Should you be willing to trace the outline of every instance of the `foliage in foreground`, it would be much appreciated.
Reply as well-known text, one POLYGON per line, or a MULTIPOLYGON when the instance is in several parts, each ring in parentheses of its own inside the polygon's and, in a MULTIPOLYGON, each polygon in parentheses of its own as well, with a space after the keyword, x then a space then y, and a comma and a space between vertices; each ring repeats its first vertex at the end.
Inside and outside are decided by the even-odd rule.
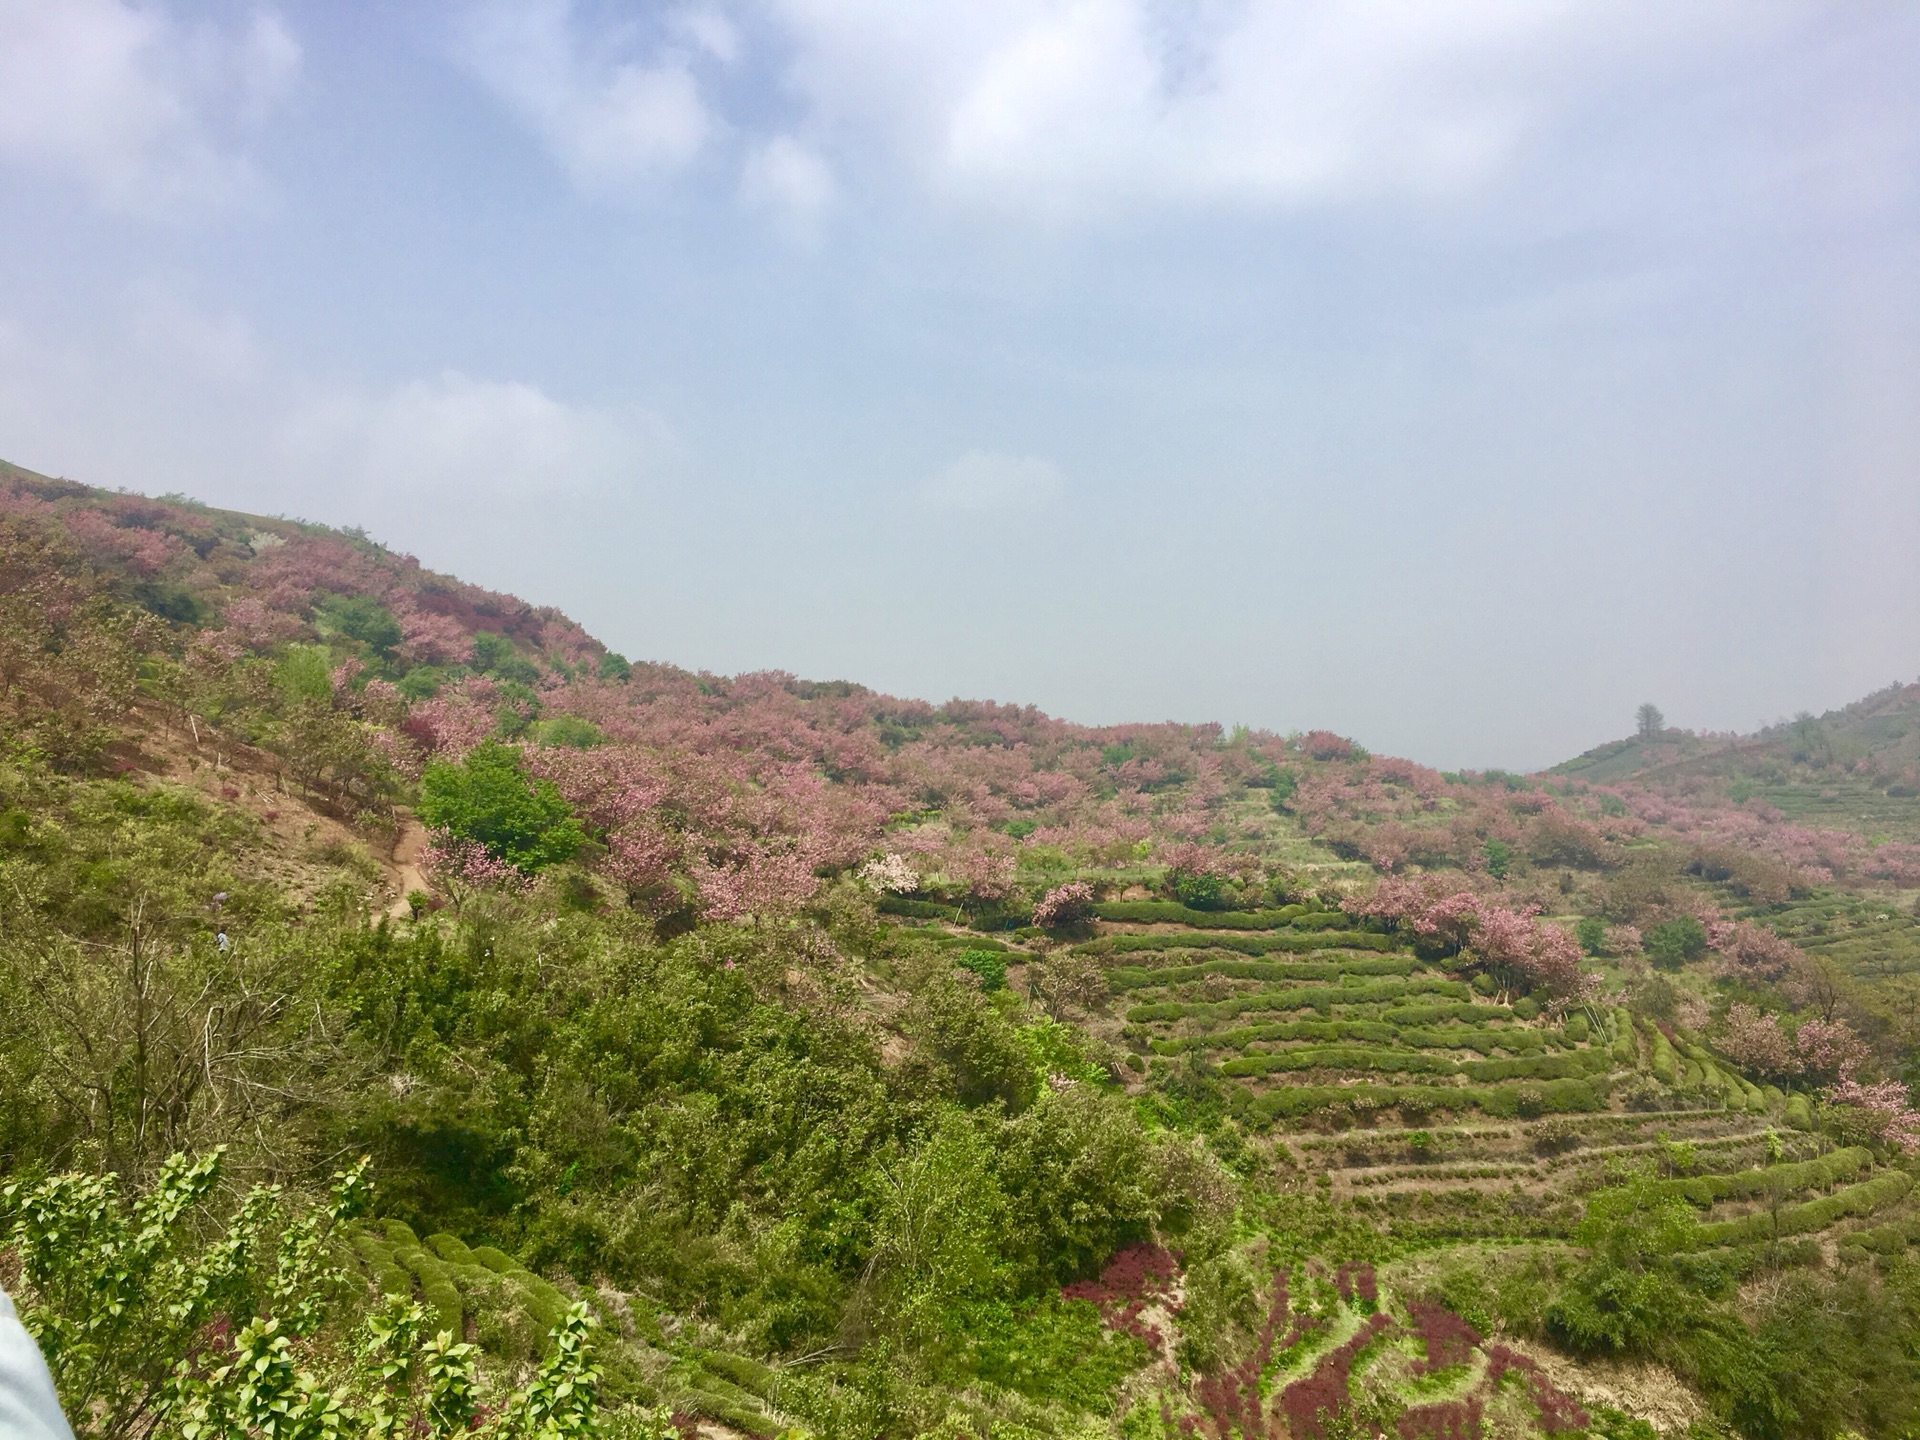
POLYGON ((501 1437, 560 1437, 595 1433, 600 1427, 588 1310, 576 1304, 552 1330, 544 1363, 517 1389, 479 1371, 477 1348, 445 1330, 433 1331, 421 1306, 398 1297, 377 1305, 339 1264, 339 1230, 368 1200, 367 1163, 337 1175, 327 1200, 306 1203, 273 1187, 253 1186, 222 1224, 214 1219, 220 1155, 191 1160, 179 1154, 166 1161, 151 1189, 129 1202, 112 1175, 65 1174, 0 1190, 0 1228, 17 1265, 21 1319, 38 1340, 77 1433, 100 1438, 173 1433, 190 1440, 259 1435, 291 1440, 346 1436, 486 1434, 501 1437))

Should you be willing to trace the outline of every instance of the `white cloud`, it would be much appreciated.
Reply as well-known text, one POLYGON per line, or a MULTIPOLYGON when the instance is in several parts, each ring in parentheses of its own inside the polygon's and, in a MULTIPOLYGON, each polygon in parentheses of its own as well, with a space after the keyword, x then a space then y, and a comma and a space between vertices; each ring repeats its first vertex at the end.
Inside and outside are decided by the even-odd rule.
POLYGON ((459 39, 459 55, 473 74, 531 126, 583 190, 607 193, 654 174, 682 169, 698 155, 716 128, 691 68, 693 52, 724 58, 737 46, 737 37, 723 17, 703 11, 686 11, 677 32, 688 44, 662 44, 645 60, 617 59, 613 39, 597 42, 578 34, 569 0, 501 0, 469 11, 459 39))
POLYGON ((300 71, 301 51, 293 36, 272 13, 257 10, 237 33, 183 24, 159 6, 135 6, 119 0, 0 0, 0 160, 77 182, 110 209, 156 215, 230 201, 254 183, 251 169, 237 145, 238 133, 260 122, 283 100, 300 71))
POLYGON ((979 514, 1038 509, 1056 500, 1065 486, 1058 467, 1043 459, 972 450, 923 482, 919 490, 922 501, 932 508, 953 513, 979 514))
POLYGON ((906 168, 926 191, 953 203, 1047 216, 1095 213, 1132 206, 1306 207, 1386 198, 1452 197, 1495 178, 1600 90, 1699 55, 1775 39, 1807 12, 1803 0, 1701 0, 1687 7, 1642 0, 1111 0, 768 0, 737 22, 707 3, 671 8, 622 26, 590 23, 569 0, 484 0, 467 14, 460 49, 467 66, 535 130, 583 189, 603 192, 694 164, 732 134, 744 153, 742 195, 809 229, 833 195, 835 173, 867 173, 871 157, 906 168), (785 67, 778 87, 748 82, 771 63, 785 67))
POLYGON ((835 196, 836 185, 831 170, 816 151, 792 137, 783 135, 775 138, 750 155, 743 170, 741 194, 747 205, 772 212, 791 236, 803 240, 811 239, 835 196))
POLYGON ((876 141, 907 161, 933 190, 957 200, 1051 213, 1135 203, 1309 205, 1375 197, 1447 195, 1484 181, 1568 110, 1600 78, 1672 59, 1689 38, 1768 32, 1788 6, 1662 6, 1613 0, 1277 0, 926 0, 907 8, 885 0, 775 0, 794 57, 789 79, 817 127, 876 141))

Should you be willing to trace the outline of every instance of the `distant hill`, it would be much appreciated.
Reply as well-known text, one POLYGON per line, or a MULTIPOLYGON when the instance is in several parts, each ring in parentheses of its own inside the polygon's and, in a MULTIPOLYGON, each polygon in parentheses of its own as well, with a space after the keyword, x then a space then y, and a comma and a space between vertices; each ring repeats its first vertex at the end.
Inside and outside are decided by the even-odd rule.
POLYGON ((1758 800, 1799 823, 1847 831, 1866 838, 1920 839, 1920 684, 1894 684, 1841 708, 1816 716, 1806 714, 1747 735, 1707 734, 1668 729, 1656 741, 1630 737, 1600 746, 1542 772, 1544 776, 1571 778, 1598 785, 1632 784, 1683 801, 1707 796, 1739 802, 1758 800))

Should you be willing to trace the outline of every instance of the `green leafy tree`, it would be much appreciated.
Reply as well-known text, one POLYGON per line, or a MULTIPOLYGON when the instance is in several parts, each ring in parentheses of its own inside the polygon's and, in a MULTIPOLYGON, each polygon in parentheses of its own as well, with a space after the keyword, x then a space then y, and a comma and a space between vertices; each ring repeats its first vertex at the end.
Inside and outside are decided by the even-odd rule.
POLYGON ((484 847, 492 854, 530 873, 571 859, 586 839, 583 828, 552 781, 526 775, 516 748, 492 740, 474 749, 461 763, 437 761, 427 767, 421 781, 420 818, 428 825, 484 847))
POLYGON ((1599 956, 1605 952, 1607 927, 1604 918, 1589 916, 1579 920, 1575 927, 1575 936, 1583 952, 1590 956, 1599 956))
POLYGON ((1691 1247, 1698 1224, 1687 1201, 1663 1189, 1652 1174, 1642 1171, 1620 1186, 1599 1191, 1588 1202, 1587 1212, 1573 1238, 1587 1249, 1587 1260, 1548 1309, 1548 1328, 1569 1347, 1584 1353, 1652 1353, 1663 1340, 1685 1332, 1699 1305, 1672 1271, 1671 1257, 1691 1247))
POLYGON ((1511 847, 1498 839, 1488 839, 1482 847, 1482 852, 1488 873, 1496 878, 1504 878, 1508 873, 1512 862, 1513 852, 1511 847))
POLYGON ((497 678, 529 686, 537 684, 541 676, 538 668, 518 654, 510 640, 498 633, 484 631, 476 634, 469 664, 474 669, 497 678))
POLYGON ((332 664, 330 654, 324 645, 289 645, 275 665, 275 683, 288 703, 310 702, 330 702, 332 694, 332 664))
POLYGON ((332 596, 316 608, 316 623, 322 634, 337 634, 366 645, 376 654, 384 658, 402 641, 404 632, 391 613, 376 600, 368 596, 332 596))
POLYGON ((1636 726, 1638 737, 1643 741, 1659 740, 1666 728, 1666 719, 1660 708, 1649 701, 1639 706, 1636 712, 1636 726))
POLYGON ((1663 969, 1677 969, 1686 963, 1698 960, 1706 954, 1708 947, 1708 936, 1704 926, 1696 917, 1682 916, 1654 927, 1645 933, 1643 944, 1653 964, 1663 969))

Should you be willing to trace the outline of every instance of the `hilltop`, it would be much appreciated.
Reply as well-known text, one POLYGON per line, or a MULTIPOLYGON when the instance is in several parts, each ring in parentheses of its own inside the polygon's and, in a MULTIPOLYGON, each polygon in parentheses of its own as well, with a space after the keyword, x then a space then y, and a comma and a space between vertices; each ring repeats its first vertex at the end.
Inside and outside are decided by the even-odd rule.
POLYGON ((193 1405, 247 1433, 225 1360, 276 1355, 286 1391, 415 1417, 423 1430, 565 1424, 637 1432, 1235 1437, 1909 1433, 1920 1414, 1920 1202, 1909 1199, 1920 1124, 1907 1090, 1920 1037, 1920 686, 1745 738, 1658 732, 1532 775, 1441 773, 1339 736, 1169 724, 1081 727, 1011 703, 914 700, 780 673, 722 676, 614 653, 563 614, 432 572, 357 532, 109 492, 0 466, 0 1088, 19 1099, 0 1119, 0 1277, 23 1286, 74 1413, 177 1424, 193 1405), (100 1318, 40 1217, 114 1233, 108 1185, 195 1219, 136 1268, 156 1342, 100 1318), (57 1342, 90 1314, 121 1340, 67 1353, 57 1342))

